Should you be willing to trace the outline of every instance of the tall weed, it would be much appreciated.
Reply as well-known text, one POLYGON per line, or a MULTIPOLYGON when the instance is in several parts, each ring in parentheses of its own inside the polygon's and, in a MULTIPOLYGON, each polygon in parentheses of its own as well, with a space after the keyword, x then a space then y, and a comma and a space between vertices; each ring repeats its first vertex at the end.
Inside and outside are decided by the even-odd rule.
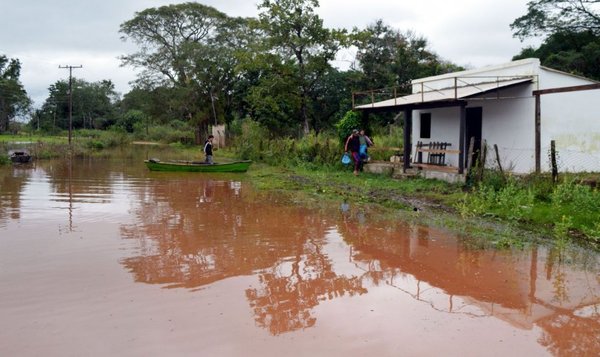
POLYGON ((569 214, 572 218, 569 222, 572 225, 568 228, 575 228, 580 230, 589 237, 594 237, 600 233, 598 229, 600 226, 600 192, 586 185, 578 184, 575 179, 568 179, 556 186, 550 196, 552 205, 555 211, 564 215, 569 214))
POLYGON ((327 166, 336 164, 341 156, 341 151, 338 140, 333 135, 319 134, 311 133, 299 139, 285 138, 270 138, 268 130, 256 122, 248 120, 241 125, 241 134, 236 137, 234 141, 234 146, 236 154, 239 158, 263 162, 276 166, 302 166, 306 167, 317 166, 327 166))
POLYGON ((495 216, 511 220, 520 220, 526 217, 534 203, 534 194, 532 190, 520 186, 517 181, 510 178, 507 184, 497 190, 493 186, 484 184, 477 186, 471 194, 466 194, 456 207, 463 216, 495 216))

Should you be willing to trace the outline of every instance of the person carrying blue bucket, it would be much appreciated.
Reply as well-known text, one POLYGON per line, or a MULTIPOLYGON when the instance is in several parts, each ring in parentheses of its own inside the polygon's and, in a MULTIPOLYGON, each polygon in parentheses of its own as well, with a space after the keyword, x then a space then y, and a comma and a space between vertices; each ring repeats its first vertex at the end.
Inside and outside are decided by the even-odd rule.
POLYGON ((365 134, 365 130, 361 129, 359 133, 359 141, 360 145, 359 150, 359 154, 360 160, 364 162, 368 162, 369 160, 368 151, 368 147, 373 146, 373 141, 365 134))
POLYGON ((354 162, 354 175, 357 176, 361 167, 362 160, 360 158, 360 153, 359 155, 360 147, 359 130, 354 129, 351 135, 347 138, 344 149, 345 153, 350 152, 351 157, 354 162))

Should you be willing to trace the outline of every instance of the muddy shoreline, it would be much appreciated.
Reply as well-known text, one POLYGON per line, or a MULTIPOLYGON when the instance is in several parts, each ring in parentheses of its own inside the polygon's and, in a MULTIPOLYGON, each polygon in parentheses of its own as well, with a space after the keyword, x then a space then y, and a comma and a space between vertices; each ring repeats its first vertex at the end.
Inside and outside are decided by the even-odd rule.
MULTIPOLYGON (((480 246, 501 248, 521 248, 525 245, 534 244, 544 244, 553 245, 552 227, 526 222, 512 222, 493 217, 464 217, 446 200, 414 192, 409 193, 400 189, 388 188, 365 187, 364 181, 349 175, 347 182, 341 183, 334 180, 330 181, 312 177, 301 172, 278 168, 270 168, 267 175, 260 173, 260 169, 254 170, 249 176, 254 186, 265 191, 274 191, 288 195, 290 200, 300 202, 309 206, 330 206, 334 210, 338 209, 340 202, 347 202, 360 207, 369 213, 370 219, 379 220, 397 219, 411 223, 420 224, 467 236, 480 246)), ((600 247, 588 241, 580 234, 571 231, 571 243, 597 252, 600 247)), ((448 190, 448 194, 456 194, 455 189, 448 190)))

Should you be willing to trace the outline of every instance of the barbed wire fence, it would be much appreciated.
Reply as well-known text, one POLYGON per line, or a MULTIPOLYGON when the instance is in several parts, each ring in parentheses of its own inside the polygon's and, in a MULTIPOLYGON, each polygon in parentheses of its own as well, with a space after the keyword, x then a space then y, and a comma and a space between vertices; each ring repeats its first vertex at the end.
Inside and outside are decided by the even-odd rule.
MULTIPOLYGON (((600 148, 597 150, 587 150, 571 148, 561 148, 559 144, 556 150, 557 152, 556 159, 559 172, 579 173, 584 172, 600 172, 600 148)), ((518 173, 530 173, 534 171, 535 157, 535 149, 531 148, 527 148, 509 147, 498 145, 499 155, 500 162, 504 171, 518 173)), ((541 172, 550 172, 551 168, 550 148, 551 150, 550 141, 546 145, 542 145, 541 150, 541 172)), ((485 167, 489 169, 498 169, 498 164, 496 156, 493 149, 493 143, 487 143, 488 146, 485 167)))

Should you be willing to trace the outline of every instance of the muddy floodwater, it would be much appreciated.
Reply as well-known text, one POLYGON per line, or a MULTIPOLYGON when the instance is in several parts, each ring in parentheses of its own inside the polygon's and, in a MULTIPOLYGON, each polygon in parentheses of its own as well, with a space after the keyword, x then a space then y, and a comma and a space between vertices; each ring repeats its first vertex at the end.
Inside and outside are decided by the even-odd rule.
POLYGON ((127 159, 88 159, 41 161, 28 166, 0 166, 0 356, 483 356, 600 356, 600 257, 585 249, 558 250, 536 245, 519 250, 484 250, 470 238, 407 223, 376 221, 354 204, 341 202, 332 209, 307 209, 275 193, 256 192, 242 174, 150 173, 139 158, 130 155, 127 159))

